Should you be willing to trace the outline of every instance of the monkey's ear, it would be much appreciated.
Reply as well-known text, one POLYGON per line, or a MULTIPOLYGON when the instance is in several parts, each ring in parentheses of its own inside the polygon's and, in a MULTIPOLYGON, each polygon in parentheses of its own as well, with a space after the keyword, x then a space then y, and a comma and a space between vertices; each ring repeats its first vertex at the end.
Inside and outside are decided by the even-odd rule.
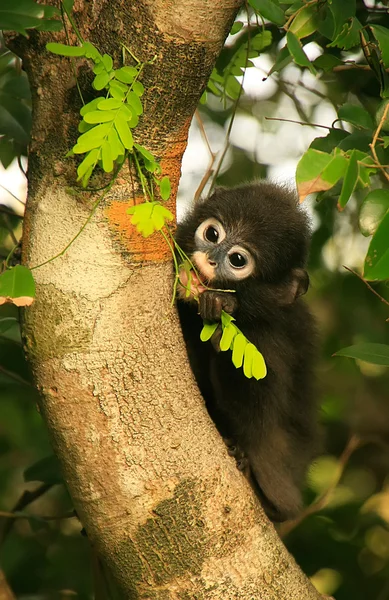
POLYGON ((282 286, 282 290, 280 294, 279 299, 280 304, 284 306, 292 304, 298 297, 306 293, 308 289, 309 285, 309 278, 308 274, 305 270, 300 268, 296 268, 291 271, 290 276, 287 282, 282 286))

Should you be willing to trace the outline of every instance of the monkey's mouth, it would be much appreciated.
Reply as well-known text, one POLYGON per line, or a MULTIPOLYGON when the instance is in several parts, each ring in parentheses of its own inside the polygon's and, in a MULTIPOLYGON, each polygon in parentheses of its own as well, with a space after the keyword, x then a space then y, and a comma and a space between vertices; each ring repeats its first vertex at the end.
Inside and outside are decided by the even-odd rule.
POLYGON ((193 269, 187 270, 182 268, 179 272, 179 289, 178 287, 179 294, 182 298, 197 297, 207 289, 208 281, 198 270, 196 274, 193 269))

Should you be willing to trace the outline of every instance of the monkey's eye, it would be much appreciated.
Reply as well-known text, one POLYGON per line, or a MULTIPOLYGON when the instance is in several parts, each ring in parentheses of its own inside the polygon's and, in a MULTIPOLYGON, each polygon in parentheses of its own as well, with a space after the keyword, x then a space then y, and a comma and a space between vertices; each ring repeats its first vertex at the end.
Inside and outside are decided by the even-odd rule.
POLYGON ((199 243, 204 242, 214 244, 219 244, 226 238, 226 233, 221 223, 217 219, 213 218, 209 218, 202 222, 199 226, 196 231, 195 236, 199 243))
POLYGON ((239 269, 244 267, 247 264, 247 260, 245 256, 244 256, 238 252, 235 252, 229 255, 229 261, 231 265, 235 268, 239 269))
POLYGON ((255 269, 255 260, 251 253, 245 248, 239 245, 234 245, 229 251, 226 257, 227 262, 226 265, 229 271, 229 275, 235 280, 241 280, 245 279, 253 274, 255 269))
POLYGON ((208 241, 212 243, 217 243, 219 239, 219 232, 211 225, 204 230, 204 238, 208 241))

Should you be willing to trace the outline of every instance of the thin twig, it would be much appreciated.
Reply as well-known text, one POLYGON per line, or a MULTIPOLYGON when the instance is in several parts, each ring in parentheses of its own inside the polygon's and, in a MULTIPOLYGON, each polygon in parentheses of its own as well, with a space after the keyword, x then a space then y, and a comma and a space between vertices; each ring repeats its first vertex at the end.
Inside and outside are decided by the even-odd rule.
POLYGON ((9 194, 16 200, 24 206, 25 206, 25 202, 24 202, 21 200, 12 192, 7 188, 4 185, 0 184, 0 187, 9 194))
POLYGON ((298 121, 296 120, 283 118, 273 117, 265 117, 266 120, 271 120, 275 121, 288 122, 298 124, 304 126, 308 126, 322 128, 329 130, 333 130, 337 128, 318 124, 314 123, 298 121))
POLYGON ((362 278, 364 277, 354 270, 344 265, 342 267, 356 276, 367 286, 369 290, 379 298, 385 305, 389 306, 389 301, 388 301, 379 294, 364 278, 362 278))
POLYGON ((33 385, 32 384, 20 376, 13 372, 7 369, 0 365, 0 372, 21 384, 26 385, 31 387, 33 385))
POLYGON ((387 180, 389 181, 389 175, 380 163, 375 149, 376 144, 381 130, 387 118, 389 109, 389 101, 388 101, 383 112, 380 122, 374 134, 373 139, 371 144, 369 144, 374 160, 376 164, 380 169, 387 180))
POLYGON ((296 527, 307 517, 323 509, 328 503, 333 492, 339 483, 343 475, 346 466, 351 456, 365 441, 362 441, 356 434, 352 435, 339 459, 338 470, 335 478, 329 486, 312 504, 307 507, 294 519, 286 522, 281 525, 278 530, 280 537, 283 537, 290 533, 296 527))
POLYGON ((19 218, 20 219, 24 219, 24 215, 20 215, 16 213, 11 209, 3 205, 0 205, 0 213, 2 213, 19 218))
POLYGON ((216 158, 216 154, 212 150, 205 130, 204 125, 198 110, 196 110, 195 114, 198 124, 201 135, 208 149, 210 157, 210 162, 208 166, 207 170, 202 178, 200 183, 195 193, 194 198, 194 202, 197 202, 201 195, 208 181, 212 175, 213 167, 216 158))

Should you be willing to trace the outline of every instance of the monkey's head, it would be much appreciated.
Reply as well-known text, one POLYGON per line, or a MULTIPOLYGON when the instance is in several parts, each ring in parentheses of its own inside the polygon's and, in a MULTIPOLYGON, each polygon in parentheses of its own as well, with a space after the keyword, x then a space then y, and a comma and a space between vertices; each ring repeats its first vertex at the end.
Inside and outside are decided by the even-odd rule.
MULTIPOLYGON (((278 296, 281 304, 290 304, 298 296, 307 290, 309 279, 303 268, 306 261, 310 234, 307 217, 298 206, 295 195, 287 189, 268 182, 261 182, 232 189, 218 188, 209 199, 198 203, 178 228, 176 238, 179 245, 193 262, 199 276, 193 275, 191 286, 192 297, 201 293, 207 288, 234 289, 239 296, 248 292, 253 286, 257 289, 267 287, 269 291, 276 289, 282 292, 278 296)), ((180 279, 185 287, 188 281, 187 274, 181 272, 180 279)))

